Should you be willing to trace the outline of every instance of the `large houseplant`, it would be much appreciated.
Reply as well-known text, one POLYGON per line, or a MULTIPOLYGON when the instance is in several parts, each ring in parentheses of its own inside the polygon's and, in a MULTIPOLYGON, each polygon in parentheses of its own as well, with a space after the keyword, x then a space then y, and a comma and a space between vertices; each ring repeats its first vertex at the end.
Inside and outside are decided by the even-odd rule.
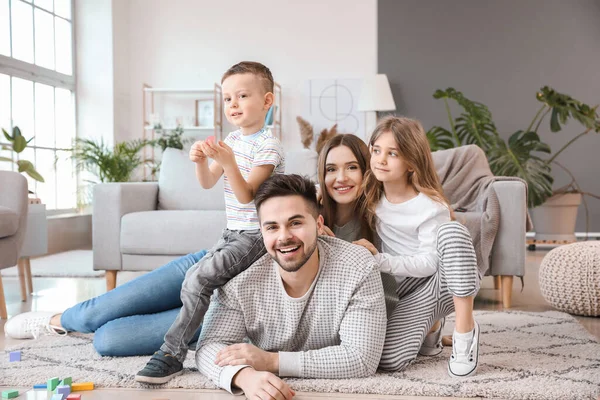
MULTIPOLYGON (((571 203, 576 207, 578 203, 564 194, 575 193, 576 200, 583 194, 597 196, 582 191, 572 173, 555 159, 576 141, 592 132, 600 133, 600 121, 597 111, 598 106, 592 107, 577 100, 568 95, 560 93, 545 85, 536 95, 536 99, 542 103, 534 118, 524 130, 519 130, 511 135, 508 140, 504 140, 499 134, 490 111, 484 104, 467 99, 462 93, 451 88, 434 92, 434 98, 443 99, 448 116, 450 129, 435 126, 426 133, 433 150, 450 148, 466 144, 475 144, 481 147, 486 153, 492 172, 499 176, 515 176, 524 179, 528 185, 528 207, 534 208, 546 203, 554 204, 560 198, 571 203), (549 128, 553 132, 560 132, 564 124, 573 119, 579 122, 585 128, 582 132, 572 138, 556 152, 552 153, 550 146, 540 140, 538 133, 544 119, 549 116, 549 128), (573 178, 570 184, 552 191, 553 178, 551 174, 553 164, 562 168, 573 178), (459 117, 453 119, 448 100, 454 100, 463 109, 459 117)), ((536 223, 534 215, 534 223, 536 227, 536 235, 540 230, 540 223, 536 223)), ((553 219, 544 217, 540 221, 553 219)), ((572 233, 568 237, 575 238, 572 233)), ((575 222, 572 222, 573 231, 575 222)))
MULTIPOLYGON (((14 152, 16 154, 22 153, 33 138, 26 140, 18 126, 14 126, 12 130, 12 135, 8 133, 5 129, 2 129, 5 138, 10 143, 10 147, 5 145, 2 146, 2 150, 6 150, 14 152)), ((44 179, 35 168, 32 162, 23 159, 15 160, 11 157, 0 157, 0 161, 10 162, 16 164, 18 172, 25 173, 38 182, 44 182, 44 179)))
POLYGON ((136 140, 128 142, 122 142, 116 143, 112 149, 101 140, 88 139, 78 138, 75 143, 75 147, 73 151, 73 157, 76 162, 76 167, 78 171, 88 171, 97 177, 100 182, 129 182, 135 169, 144 164, 144 161, 139 153, 146 146, 152 144, 152 141, 142 140, 136 140))

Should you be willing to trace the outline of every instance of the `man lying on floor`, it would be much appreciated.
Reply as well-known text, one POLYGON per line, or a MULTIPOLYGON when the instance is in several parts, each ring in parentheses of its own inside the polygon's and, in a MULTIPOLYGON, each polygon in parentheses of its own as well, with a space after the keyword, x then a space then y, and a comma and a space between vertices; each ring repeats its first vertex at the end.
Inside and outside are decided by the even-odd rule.
POLYGON ((314 184, 299 175, 274 175, 261 185, 256 194, 255 201, 267 254, 215 292, 205 319, 196 354, 198 369, 222 388, 236 394, 244 392, 247 398, 290 399, 295 393, 279 377, 327 378, 355 378, 374 374, 380 361, 386 330, 386 311, 380 274, 375 260, 367 250, 336 238, 320 235, 324 219, 319 215, 314 184))

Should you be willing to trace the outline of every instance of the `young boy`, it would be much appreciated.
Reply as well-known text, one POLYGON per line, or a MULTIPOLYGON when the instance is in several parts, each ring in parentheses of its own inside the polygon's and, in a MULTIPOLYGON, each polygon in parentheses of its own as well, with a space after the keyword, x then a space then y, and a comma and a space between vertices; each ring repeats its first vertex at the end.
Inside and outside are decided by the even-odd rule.
POLYGON ((217 143, 211 140, 195 142, 190 151, 190 158, 196 165, 196 175, 202 187, 209 190, 224 175, 224 185, 227 220, 227 227, 221 239, 198 263, 188 270, 181 291, 182 307, 175 321, 165 336, 165 342, 136 376, 136 381, 153 384, 161 384, 182 373, 183 369, 182 363, 186 356, 190 340, 201 325, 213 291, 247 268, 266 253, 262 238, 254 201, 254 196, 258 187, 273 173, 284 173, 284 159, 282 145, 264 126, 266 114, 274 102, 272 74, 268 68, 257 62, 241 62, 231 67, 223 76, 221 81, 223 93, 224 112, 228 121, 239 128, 217 143), (209 166, 207 158, 214 160, 209 166))

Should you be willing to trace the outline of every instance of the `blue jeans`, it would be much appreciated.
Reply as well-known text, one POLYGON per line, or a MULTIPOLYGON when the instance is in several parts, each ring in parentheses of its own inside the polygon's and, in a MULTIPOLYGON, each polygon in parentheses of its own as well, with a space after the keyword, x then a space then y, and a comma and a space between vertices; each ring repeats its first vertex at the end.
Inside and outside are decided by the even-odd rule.
MULTIPOLYGON (((95 298, 80 303, 66 310, 61 316, 61 325, 68 331, 87 333, 95 332, 94 339, 94 347, 99 354, 105 356, 123 356, 150 355, 159 349, 164 341, 164 337, 179 313, 182 303, 180 298, 181 288, 187 271, 199 261, 206 254, 204 250, 197 253, 186 255, 95 298)), ((197 342, 201 327, 196 330, 189 344, 197 342)))

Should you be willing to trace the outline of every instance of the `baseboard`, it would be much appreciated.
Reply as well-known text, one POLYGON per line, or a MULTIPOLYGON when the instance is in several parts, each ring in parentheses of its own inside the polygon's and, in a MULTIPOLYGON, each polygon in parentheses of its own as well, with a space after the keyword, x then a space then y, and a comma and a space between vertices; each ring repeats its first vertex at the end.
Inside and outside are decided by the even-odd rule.
MULTIPOLYGON (((600 241, 600 232, 575 232, 575 236, 579 239, 587 239, 585 238, 592 239, 599 239, 600 241)), ((529 238, 534 238, 535 236, 535 232, 526 232, 526 237, 529 238)))

